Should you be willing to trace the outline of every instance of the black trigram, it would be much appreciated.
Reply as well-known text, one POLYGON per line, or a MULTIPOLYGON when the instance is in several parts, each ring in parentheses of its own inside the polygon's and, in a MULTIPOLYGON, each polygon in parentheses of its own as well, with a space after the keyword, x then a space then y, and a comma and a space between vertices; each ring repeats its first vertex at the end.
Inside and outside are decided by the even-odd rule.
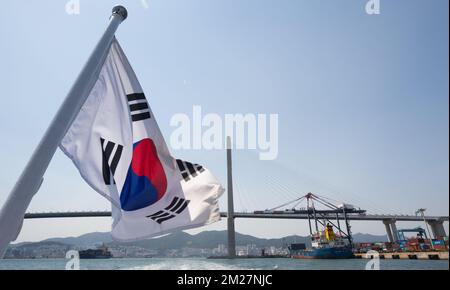
POLYGON ((176 161, 179 169, 183 178, 186 182, 190 180, 192 178, 196 177, 197 175, 205 170, 202 166, 197 164, 193 164, 189 162, 180 160, 181 159, 177 159, 176 161))
POLYGON ((127 95, 127 98, 131 114, 132 121, 134 122, 143 120, 151 118, 149 107, 146 99, 144 94, 142 93, 135 93, 127 95))
POLYGON ((114 174, 116 170, 118 164, 123 150, 123 146, 119 144, 116 144, 110 141, 100 138, 102 151, 102 168, 103 178, 106 185, 115 184, 114 178, 114 174))
POLYGON ((185 210, 188 205, 190 201, 182 198, 176 197, 172 200, 172 201, 169 206, 168 206, 163 210, 161 210, 151 215, 148 215, 147 218, 150 218, 156 222, 160 224, 165 221, 172 219, 185 210))

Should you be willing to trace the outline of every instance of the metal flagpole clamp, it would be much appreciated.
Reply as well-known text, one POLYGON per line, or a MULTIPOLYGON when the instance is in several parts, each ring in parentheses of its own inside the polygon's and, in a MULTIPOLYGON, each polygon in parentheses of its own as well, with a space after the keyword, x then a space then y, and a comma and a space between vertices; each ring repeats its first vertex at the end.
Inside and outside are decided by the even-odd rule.
POLYGON ((123 21, 127 18, 128 14, 127 10, 124 6, 120 5, 117 5, 113 7, 112 12, 112 16, 116 15, 120 15, 122 17, 122 21, 123 21))

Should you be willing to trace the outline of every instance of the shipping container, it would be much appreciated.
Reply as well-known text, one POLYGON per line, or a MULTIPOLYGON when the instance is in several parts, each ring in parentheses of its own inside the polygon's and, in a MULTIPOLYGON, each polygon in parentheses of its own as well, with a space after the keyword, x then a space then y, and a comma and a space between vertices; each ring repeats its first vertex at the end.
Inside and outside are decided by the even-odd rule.
POLYGON ((445 242, 442 240, 432 240, 433 245, 445 245, 445 242))

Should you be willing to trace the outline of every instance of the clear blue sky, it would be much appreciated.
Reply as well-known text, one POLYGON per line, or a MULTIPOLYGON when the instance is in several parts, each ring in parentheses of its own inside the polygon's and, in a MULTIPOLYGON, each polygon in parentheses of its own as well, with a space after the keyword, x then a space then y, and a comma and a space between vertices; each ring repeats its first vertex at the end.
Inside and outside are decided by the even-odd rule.
MULTIPOLYGON (((449 75, 448 0, 381 0, 381 15, 370 16, 364 12, 365 0, 176 0, 150 0, 146 10, 139 1, 81 1, 81 15, 66 15, 65 0, 26 1, 4 0, 0 22, 0 80, 1 88, 0 133, 1 138, 0 203, 4 201, 50 121, 104 29, 112 6, 120 2, 128 8, 129 15, 116 34, 142 85, 166 139, 173 131, 168 122, 174 113, 192 114, 192 105, 201 105, 205 113, 279 113, 279 155, 276 161, 257 161, 254 152, 237 152, 235 158, 236 210, 263 209, 280 204, 298 195, 311 191, 361 206, 371 212, 380 212, 413 214, 418 207, 426 207, 429 214, 449 215, 449 75)), ((31 204, 29 211, 108 210, 110 204, 85 184, 70 161, 58 151, 45 176, 45 182, 31 204)), ((26 221, 19 240, 37 240, 53 236, 77 235, 92 231, 109 231, 111 220, 98 218, 92 219, 26 221)), ((306 223, 299 221, 271 221, 237 220, 237 231, 262 237, 277 237, 290 234, 307 234, 306 223)), ((174 150, 173 155, 206 165, 225 183, 225 152, 174 150)), ((353 232, 385 233, 382 223, 354 223, 353 232)), ((224 221, 200 230, 225 228, 224 221)), ((227 210, 224 197, 221 210, 227 210)), ((417 226, 400 223, 398 227, 417 226)))

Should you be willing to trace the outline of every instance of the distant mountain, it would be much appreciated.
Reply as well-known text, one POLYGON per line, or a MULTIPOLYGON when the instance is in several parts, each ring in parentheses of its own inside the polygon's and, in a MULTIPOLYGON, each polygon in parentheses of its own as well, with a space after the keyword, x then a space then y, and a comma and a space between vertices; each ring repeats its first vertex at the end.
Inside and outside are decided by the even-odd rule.
POLYGON ((91 247, 105 243, 109 243, 112 242, 112 238, 110 233, 108 232, 91 232, 93 233, 89 233, 76 237, 56 238, 52 238, 44 240, 46 242, 57 242, 64 243, 70 245, 82 247, 91 247))
MULTIPOLYGON (((29 259, 34 258, 64 258, 68 250, 73 249, 94 248, 102 244, 107 244, 114 257, 204 257, 224 252, 217 247, 221 244, 226 248, 227 240, 227 231, 206 231, 193 235, 187 233, 182 231, 178 231, 167 235, 151 239, 125 243, 113 241, 110 232, 95 232, 82 235, 78 237, 54 238, 48 239, 38 242, 26 242, 10 245, 6 253, 5 258, 13 258, 18 259, 25 258, 29 259)), ((285 249, 289 244, 296 243, 303 243, 310 247, 310 237, 295 236, 289 236, 282 238, 265 239, 243 234, 236 233, 236 242, 237 246, 241 246, 254 245, 249 248, 258 251, 272 246, 276 249, 285 249)), ((355 242, 379 242, 386 241, 386 236, 377 236, 358 233, 353 235, 355 242)))
POLYGON ((382 242, 387 242, 388 240, 386 235, 375 235, 359 233, 355 233, 357 234, 353 234, 353 238, 354 242, 358 243, 365 242, 369 243, 382 242))
MULTIPOLYGON (((214 248, 221 244, 227 244, 227 231, 205 231, 195 235, 191 235, 183 231, 179 231, 168 235, 158 238, 126 243, 111 242, 110 245, 117 245, 136 246, 148 249, 160 250, 188 248, 214 248)), ((273 246, 280 247, 294 242, 301 243, 309 243, 309 238, 298 236, 291 236, 283 238, 273 239, 268 239, 258 238, 253 236, 236 233, 236 244, 244 246, 244 245, 253 244, 259 247, 266 247, 273 246)))
MULTIPOLYGON (((117 242, 113 241, 110 232, 95 232, 82 235, 78 237, 54 238, 44 240, 38 243, 31 243, 27 242, 14 245, 14 247, 31 246, 39 244, 52 244, 68 245, 72 247, 80 247, 84 248, 95 247, 104 243, 110 246, 134 246, 152 250, 182 249, 183 248, 215 248, 220 244, 227 244, 227 231, 206 231, 193 235, 187 233, 182 231, 178 231, 161 237, 132 242, 117 242)), ((308 247, 310 244, 310 238, 296 235, 279 238, 265 239, 239 233, 236 233, 236 245, 241 246, 252 244, 258 247, 271 247, 269 246, 281 247, 293 243, 305 243, 308 247)), ((355 242, 384 242, 388 239, 383 235, 379 236, 375 235, 356 233, 353 236, 355 242)))

